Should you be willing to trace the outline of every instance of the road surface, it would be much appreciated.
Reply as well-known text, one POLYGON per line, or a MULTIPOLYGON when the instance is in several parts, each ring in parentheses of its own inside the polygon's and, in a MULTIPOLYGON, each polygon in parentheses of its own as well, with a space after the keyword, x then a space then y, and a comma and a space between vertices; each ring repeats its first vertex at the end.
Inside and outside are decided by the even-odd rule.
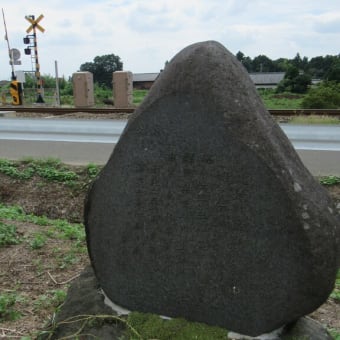
MULTIPOLYGON (((86 164, 90 163, 105 164, 108 159, 126 124, 126 120, 83 120, 45 119, 0 118, 0 158, 17 159, 25 157, 52 157, 61 159, 64 163, 77 164, 86 164)), ((300 125, 282 124, 281 127, 290 140, 308 169, 315 175, 340 175, 340 125, 329 126, 325 125, 300 125)))

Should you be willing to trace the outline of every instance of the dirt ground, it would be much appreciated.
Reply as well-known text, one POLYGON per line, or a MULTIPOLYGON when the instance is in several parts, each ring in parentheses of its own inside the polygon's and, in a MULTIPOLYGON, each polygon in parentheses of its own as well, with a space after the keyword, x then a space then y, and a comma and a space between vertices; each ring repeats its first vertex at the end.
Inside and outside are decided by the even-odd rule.
MULTIPOLYGON (((0 222, 5 222, 16 226, 18 232, 26 242, 15 245, 0 247, 0 293, 16 293, 20 298, 17 303, 20 307, 21 318, 17 320, 0 322, 0 338, 6 339, 27 336, 35 337, 35 332, 43 327, 51 318, 58 303, 58 292, 67 288, 89 262, 86 250, 82 249, 75 251, 73 241, 50 237, 44 247, 37 249, 33 249, 29 242, 44 226, 29 222, 5 221, 0 219, 0 222), (68 261, 66 255, 70 255, 68 261)), ((46 182, 37 177, 27 180, 19 180, 0 173, 0 203, 8 205, 19 205, 25 212, 40 216, 44 215, 52 219, 65 219, 73 223, 81 223, 83 219, 83 208, 84 200, 88 187, 86 183, 75 188, 56 182, 46 182)), ((330 298, 320 308, 311 315, 328 328, 335 329, 340 333, 340 301, 330 298)), ((340 210, 340 184, 327 187, 336 205, 340 210)), ((84 176, 84 169, 80 167, 69 167, 81 177, 84 176)), ((67 118, 89 118, 89 114, 70 114, 67 118)), ((109 117, 106 114, 104 118, 118 119, 115 114, 109 117)), ((122 114, 119 118, 127 118, 122 114)))

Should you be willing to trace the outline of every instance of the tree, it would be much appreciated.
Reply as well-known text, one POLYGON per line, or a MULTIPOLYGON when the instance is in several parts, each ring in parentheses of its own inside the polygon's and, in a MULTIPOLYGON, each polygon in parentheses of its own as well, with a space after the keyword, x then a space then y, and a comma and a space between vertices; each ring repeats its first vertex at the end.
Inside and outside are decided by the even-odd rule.
POLYGON ((253 60, 252 67, 253 65, 253 71, 258 72, 273 72, 277 71, 276 65, 275 65, 271 59, 264 55, 260 55, 256 57, 253 60))
POLYGON ((284 78, 279 84, 277 88, 277 92, 284 92, 301 93, 305 93, 308 89, 311 84, 311 76, 305 73, 301 73, 298 68, 294 66, 290 66, 287 70, 284 78))
POLYGON ((336 109, 340 108, 340 83, 333 82, 323 81, 315 87, 310 89, 307 94, 304 98, 301 104, 302 108, 315 109, 336 109))
POLYGON ((340 58, 339 56, 335 59, 334 60, 332 65, 326 73, 325 76, 326 80, 330 81, 334 81, 338 83, 340 83, 340 58))
POLYGON ((112 72, 119 71, 123 69, 123 64, 119 56, 112 54, 108 54, 110 55, 96 56, 92 62, 86 62, 80 66, 80 71, 87 71, 92 73, 93 75, 94 82, 101 86, 105 86, 111 89, 112 85, 112 72))

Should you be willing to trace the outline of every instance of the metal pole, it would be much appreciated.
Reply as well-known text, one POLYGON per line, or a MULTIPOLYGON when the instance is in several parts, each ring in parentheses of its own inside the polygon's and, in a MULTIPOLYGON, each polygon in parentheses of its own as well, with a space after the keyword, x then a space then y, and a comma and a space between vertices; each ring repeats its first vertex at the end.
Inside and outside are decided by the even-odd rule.
POLYGON ((7 29, 4 12, 3 7, 2 9, 2 13, 4 25, 5 31, 5 39, 7 42, 8 51, 10 59, 10 63, 12 71, 11 76, 11 80, 16 80, 16 78, 14 70, 14 63, 13 52, 11 52, 9 40, 8 36, 7 29))
MULTIPOLYGON (((37 98, 36 102, 39 103, 44 103, 44 101, 42 95, 42 82, 40 72, 40 66, 38 58, 38 52, 37 39, 36 28, 36 24, 32 24, 33 28, 33 39, 34 43, 35 63, 35 68, 36 68, 35 72, 37 87, 37 98)), ((32 14, 31 18, 34 20, 35 18, 32 14)))
POLYGON ((56 102, 58 107, 60 107, 60 99, 59 84, 58 69, 58 65, 56 60, 55 63, 55 70, 56 86, 56 102))

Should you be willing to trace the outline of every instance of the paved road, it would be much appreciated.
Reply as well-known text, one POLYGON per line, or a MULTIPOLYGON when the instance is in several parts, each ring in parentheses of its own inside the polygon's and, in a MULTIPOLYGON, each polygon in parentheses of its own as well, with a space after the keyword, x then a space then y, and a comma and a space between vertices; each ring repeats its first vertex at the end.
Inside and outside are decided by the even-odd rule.
MULTIPOLYGON (((76 164, 87 164, 91 162, 101 164, 105 164, 126 124, 125 120, 74 120, 52 119, 20 119, 0 118, 0 158, 19 159, 26 156, 39 157, 56 157, 67 163, 76 164)), ((314 175, 340 175, 340 126, 313 125, 309 126, 285 124, 281 126, 296 149, 304 163, 314 175)))

